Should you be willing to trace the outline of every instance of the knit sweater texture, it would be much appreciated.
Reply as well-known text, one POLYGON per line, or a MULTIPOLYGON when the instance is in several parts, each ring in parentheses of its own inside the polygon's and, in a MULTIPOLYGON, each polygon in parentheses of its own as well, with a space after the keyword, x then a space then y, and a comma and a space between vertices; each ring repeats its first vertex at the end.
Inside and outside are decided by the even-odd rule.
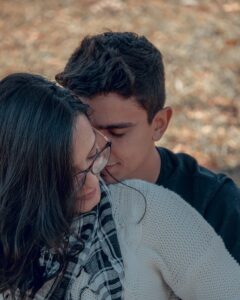
MULTIPOLYGON (((196 210, 174 193, 162 187, 138 180, 124 181, 135 189, 131 189, 120 184, 111 185, 113 215, 116 223, 119 241, 123 257, 125 270, 124 291, 124 300, 165 300, 180 298, 184 300, 240 300, 240 266, 227 251, 222 240, 196 210)), ((79 300, 78 296, 86 274, 82 275, 72 286, 76 297, 72 300, 79 300)), ((88 290, 83 300, 98 299, 88 290)))
MULTIPOLYGON (((240 300, 240 266, 232 257, 226 249, 222 240, 200 214, 176 194, 160 186, 137 180, 129 180, 124 182, 132 188, 119 184, 111 185, 110 189, 112 197, 112 209, 117 229, 118 237, 124 263, 125 275, 123 283, 125 300, 171 300, 175 299, 190 300, 240 300)), ((87 289, 88 275, 83 269, 81 273, 71 284, 67 293, 71 290, 71 300, 95 300, 99 298, 91 290, 91 285, 87 289)), ((46 288, 50 283, 48 281, 46 288)))

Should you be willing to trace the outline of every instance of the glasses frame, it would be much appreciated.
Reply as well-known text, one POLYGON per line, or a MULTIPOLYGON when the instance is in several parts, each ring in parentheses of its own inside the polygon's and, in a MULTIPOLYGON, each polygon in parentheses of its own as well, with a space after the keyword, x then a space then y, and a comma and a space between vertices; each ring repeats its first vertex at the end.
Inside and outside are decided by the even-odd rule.
MULTIPOLYGON (((96 155, 88 168, 75 174, 74 177, 75 178, 77 178, 77 176, 82 174, 85 175, 83 178, 81 185, 81 187, 85 184, 87 175, 90 171, 93 175, 98 175, 102 170, 96 173, 93 170, 94 163, 96 162, 96 161, 102 154, 107 148, 111 148, 109 150, 109 155, 110 157, 112 142, 108 140, 105 145, 96 155)), ((101 169, 104 169, 105 165, 104 167, 101 169)))

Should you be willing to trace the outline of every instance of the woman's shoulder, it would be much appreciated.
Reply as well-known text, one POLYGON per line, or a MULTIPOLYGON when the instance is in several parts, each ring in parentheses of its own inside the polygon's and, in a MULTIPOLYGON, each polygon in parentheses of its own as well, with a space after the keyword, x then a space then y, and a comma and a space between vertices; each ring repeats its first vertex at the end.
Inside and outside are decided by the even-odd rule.
POLYGON ((208 247, 209 242, 217 235, 212 228, 203 218, 200 214, 177 194, 161 186, 143 181, 134 179, 125 181, 121 184, 109 185, 111 193, 113 210, 115 215, 125 223, 134 222, 142 220, 143 228, 146 234, 152 237, 152 240, 156 239, 156 243, 168 241, 173 243, 180 243, 185 240, 188 241, 197 237, 199 241, 198 247, 201 243, 201 247, 208 247))
POLYGON ((126 180, 120 183, 114 184, 109 185, 111 196, 112 206, 113 210, 113 214, 118 217, 123 217, 125 223, 129 221, 134 221, 141 219, 141 215, 147 210, 149 214, 154 206, 160 207, 162 204, 157 200, 162 199, 166 199, 168 196, 168 192, 165 188, 140 180, 135 179, 131 180, 126 180))
POLYGON ((126 180, 121 183, 109 185, 112 201, 112 205, 123 211, 127 214, 131 214, 132 209, 140 213, 143 209, 146 213, 146 217, 159 219, 159 217, 163 218, 176 217, 182 214, 193 214, 195 217, 202 218, 191 206, 178 195, 174 192, 168 189, 158 185, 141 180, 138 179, 126 180))
POLYGON ((152 205, 156 202, 155 206, 160 204, 159 199, 166 201, 172 197, 179 197, 175 193, 161 186, 141 180, 137 179, 132 179, 130 180, 126 180, 120 183, 114 184, 109 185, 110 192, 112 197, 115 202, 121 202, 125 200, 129 202, 133 201, 133 202, 136 207, 142 205, 141 200, 144 200, 144 202, 151 202, 152 205))

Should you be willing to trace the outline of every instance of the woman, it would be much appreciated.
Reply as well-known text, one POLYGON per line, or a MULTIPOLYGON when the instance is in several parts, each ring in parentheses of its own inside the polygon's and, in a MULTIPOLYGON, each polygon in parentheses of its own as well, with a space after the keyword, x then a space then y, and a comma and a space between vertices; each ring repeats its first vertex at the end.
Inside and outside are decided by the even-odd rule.
POLYGON ((91 275, 89 279, 98 294, 108 294, 115 299, 119 299, 122 290, 121 279, 123 275, 122 261, 109 202, 104 200, 104 192, 102 188, 102 199, 101 204, 97 206, 100 200, 100 188, 98 175, 107 162, 110 151, 110 142, 106 141, 100 134, 93 130, 87 118, 87 107, 72 96, 65 90, 39 76, 28 74, 13 74, 3 79, 0 83, 0 292, 4 292, 4 297, 32 298, 42 285, 47 281, 47 288, 52 284, 52 289, 43 288, 43 295, 51 299, 62 299, 65 288, 82 268, 91 275), (86 213, 78 217, 80 212, 86 213), (77 253, 81 253, 78 260, 77 253), (115 281, 114 286, 110 281, 115 281))
POLYGON ((167 190, 138 180, 126 182, 132 189, 118 183, 110 187, 113 199, 111 207, 109 195, 103 183, 99 181, 98 175, 106 164, 110 153, 110 143, 102 135, 92 128, 87 118, 87 107, 63 89, 39 76, 27 74, 13 74, 0 81, 0 292, 3 299, 90 299, 175 299, 179 296, 183 299, 238 299, 240 294, 240 267, 229 255, 221 240, 204 220, 197 213, 175 194, 167 190))

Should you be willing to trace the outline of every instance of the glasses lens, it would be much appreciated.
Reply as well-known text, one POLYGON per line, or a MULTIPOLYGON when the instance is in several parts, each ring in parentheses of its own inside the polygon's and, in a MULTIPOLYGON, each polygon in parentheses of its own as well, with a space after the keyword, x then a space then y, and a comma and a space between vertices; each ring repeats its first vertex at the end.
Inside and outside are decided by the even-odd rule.
POLYGON ((99 154, 99 155, 94 162, 94 163, 92 167, 92 173, 94 174, 98 174, 103 170, 107 163, 109 159, 110 155, 110 143, 107 143, 105 147, 99 154))

